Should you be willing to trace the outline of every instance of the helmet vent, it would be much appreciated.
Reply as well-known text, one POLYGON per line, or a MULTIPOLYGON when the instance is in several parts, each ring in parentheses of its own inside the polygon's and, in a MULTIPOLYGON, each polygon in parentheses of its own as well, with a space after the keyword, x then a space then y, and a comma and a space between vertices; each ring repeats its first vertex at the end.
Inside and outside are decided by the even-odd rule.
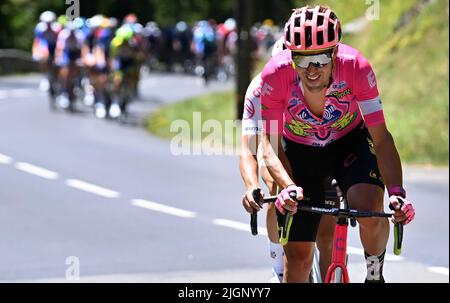
POLYGON ((319 31, 317 34, 317 43, 318 45, 322 45, 324 44, 323 31, 319 31))
POLYGON ((300 33, 296 33, 294 34, 295 38, 294 36, 295 40, 295 45, 297 46, 301 45, 301 35, 300 33))
POLYGON ((336 20, 337 18, 334 12, 332 12, 330 13, 330 17, 332 20, 336 20))
POLYGON ((312 44, 312 30, 311 26, 306 26, 305 28, 305 32, 306 38, 305 36, 306 43, 305 47, 310 47, 312 44))
POLYGON ((324 17, 322 15, 318 15, 317 24, 318 26, 322 26, 324 22, 324 17))
POLYGON ((334 24, 332 24, 331 21, 328 25, 328 41, 333 41, 335 39, 334 24))

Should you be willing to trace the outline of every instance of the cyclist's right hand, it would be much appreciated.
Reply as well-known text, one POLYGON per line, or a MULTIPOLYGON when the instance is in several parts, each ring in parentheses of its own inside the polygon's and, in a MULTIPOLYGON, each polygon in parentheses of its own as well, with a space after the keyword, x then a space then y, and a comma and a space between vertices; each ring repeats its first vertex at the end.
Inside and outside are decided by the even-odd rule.
POLYGON ((284 215, 286 210, 287 210, 292 213, 290 214, 294 214, 297 212, 297 208, 298 202, 293 200, 290 196, 290 192, 295 192, 297 201, 298 200, 302 200, 303 198, 303 190, 302 188, 295 185, 296 184, 291 184, 280 192, 277 197, 277 199, 275 203, 276 208, 284 215))
MULTIPOLYGON (((255 201, 252 194, 254 190, 255 189, 250 189, 246 191, 242 197, 242 202, 243 206, 248 213, 252 214, 255 210, 257 211, 261 210, 261 208, 259 204, 255 201)), ((264 195, 261 191, 260 196, 261 196, 261 200, 262 200, 264 195)))

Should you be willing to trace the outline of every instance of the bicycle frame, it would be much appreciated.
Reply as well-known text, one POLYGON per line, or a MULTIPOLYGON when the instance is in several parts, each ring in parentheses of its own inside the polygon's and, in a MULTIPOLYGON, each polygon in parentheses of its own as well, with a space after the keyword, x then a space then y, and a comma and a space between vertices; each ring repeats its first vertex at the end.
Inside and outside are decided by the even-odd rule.
POLYGON ((347 250, 347 245, 348 223, 346 222, 338 222, 335 227, 333 245, 332 260, 327 272, 324 282, 329 284, 333 280, 335 272, 339 267, 342 271, 342 283, 349 283, 350 281, 346 264, 347 250))

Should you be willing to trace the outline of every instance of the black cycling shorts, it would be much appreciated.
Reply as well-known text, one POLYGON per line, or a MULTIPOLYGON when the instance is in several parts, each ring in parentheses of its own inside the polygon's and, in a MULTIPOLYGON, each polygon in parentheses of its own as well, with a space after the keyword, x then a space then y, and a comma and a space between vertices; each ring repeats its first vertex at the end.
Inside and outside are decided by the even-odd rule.
MULTIPOLYGON (((330 207, 325 202, 325 193, 329 186, 330 178, 334 178, 345 195, 352 184, 365 183, 377 185, 384 190, 384 184, 379 171, 372 141, 367 129, 363 123, 345 136, 324 147, 317 147, 299 144, 284 138, 286 155, 291 165, 296 185, 303 188, 305 200, 301 204, 322 207, 330 207)), ((294 215, 289 236, 289 241, 300 241, 315 242, 321 215, 308 212, 299 211, 294 215)), ((282 225, 282 215, 277 211, 278 225, 282 225)))

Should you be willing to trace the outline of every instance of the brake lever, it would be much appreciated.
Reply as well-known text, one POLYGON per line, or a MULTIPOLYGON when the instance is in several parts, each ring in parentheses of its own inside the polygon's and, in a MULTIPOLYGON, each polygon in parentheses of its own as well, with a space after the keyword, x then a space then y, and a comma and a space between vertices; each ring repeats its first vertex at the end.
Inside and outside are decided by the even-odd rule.
MULTIPOLYGON (((257 211, 253 209, 253 213, 249 216, 251 216, 250 220, 251 230, 252 235, 256 235, 258 234, 257 217, 257 211)), ((261 195, 261 189, 258 188, 253 190, 252 195, 253 198, 258 205, 261 205, 260 201, 261 195)))

